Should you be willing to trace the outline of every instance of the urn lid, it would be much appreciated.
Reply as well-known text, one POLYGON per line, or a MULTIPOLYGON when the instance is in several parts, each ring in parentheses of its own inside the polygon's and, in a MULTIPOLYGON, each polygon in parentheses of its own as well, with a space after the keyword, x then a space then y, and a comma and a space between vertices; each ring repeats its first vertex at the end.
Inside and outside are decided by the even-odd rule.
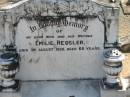
POLYGON ((119 62, 123 60, 124 58, 124 54, 123 54, 117 49, 113 49, 106 51, 104 54, 104 60, 110 62, 119 62))
POLYGON ((17 53, 5 53, 1 55, 0 56, 0 65, 10 65, 15 62, 18 61, 19 56, 18 55, 17 53))

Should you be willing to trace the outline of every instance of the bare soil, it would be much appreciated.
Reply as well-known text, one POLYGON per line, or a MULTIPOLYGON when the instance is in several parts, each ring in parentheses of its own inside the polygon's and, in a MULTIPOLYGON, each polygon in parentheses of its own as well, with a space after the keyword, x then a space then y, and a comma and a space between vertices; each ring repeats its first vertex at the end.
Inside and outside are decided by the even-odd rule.
POLYGON ((124 42, 127 42, 127 46, 124 47, 126 48, 121 48, 125 51, 124 55, 125 53, 125 60, 123 62, 123 71, 121 73, 122 78, 123 77, 127 77, 125 78, 130 77, 130 15, 124 15, 122 11, 122 9, 120 10, 121 12, 120 11, 119 25, 119 38, 123 38, 124 36, 124 42))

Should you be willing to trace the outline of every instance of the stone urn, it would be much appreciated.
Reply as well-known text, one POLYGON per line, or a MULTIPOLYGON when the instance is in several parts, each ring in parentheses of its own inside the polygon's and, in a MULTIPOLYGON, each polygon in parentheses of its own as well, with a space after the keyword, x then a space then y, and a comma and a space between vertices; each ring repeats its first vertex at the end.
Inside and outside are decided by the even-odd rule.
POLYGON ((106 78, 104 80, 104 84, 106 88, 114 88, 119 89, 117 88, 122 88, 121 85, 119 75, 122 70, 123 65, 122 64, 123 58, 124 60, 124 55, 117 49, 113 49, 106 51, 104 54, 104 63, 103 68, 106 74, 106 78))
POLYGON ((0 74, 1 78, 0 87, 0 91, 8 92, 17 91, 19 87, 19 81, 17 80, 15 80, 15 76, 19 69, 19 55, 16 53, 4 53, 0 55, 0 74))

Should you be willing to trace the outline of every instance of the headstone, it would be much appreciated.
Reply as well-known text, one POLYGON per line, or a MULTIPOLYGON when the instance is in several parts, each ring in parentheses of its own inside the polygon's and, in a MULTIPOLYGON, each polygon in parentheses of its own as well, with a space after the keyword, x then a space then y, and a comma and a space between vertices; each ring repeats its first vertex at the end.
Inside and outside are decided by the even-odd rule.
MULTIPOLYGON (((10 9, 7 13, 1 13, 1 21, 0 26, 1 48, 4 44, 8 45, 12 43, 16 45, 17 50, 21 57, 20 66, 20 71, 16 78, 23 80, 54 80, 73 79, 100 78, 104 77, 104 73, 102 69, 103 61, 103 53, 106 48, 113 47, 115 46, 118 40, 117 39, 119 8, 111 6, 104 6, 93 1, 89 0, 23 0, 20 2, 26 1, 28 2, 22 4, 21 3, 16 4, 14 8, 10 9), (20 4, 22 5, 18 6, 20 4)), ((3 7, 3 9, 9 9, 7 7, 3 7)))

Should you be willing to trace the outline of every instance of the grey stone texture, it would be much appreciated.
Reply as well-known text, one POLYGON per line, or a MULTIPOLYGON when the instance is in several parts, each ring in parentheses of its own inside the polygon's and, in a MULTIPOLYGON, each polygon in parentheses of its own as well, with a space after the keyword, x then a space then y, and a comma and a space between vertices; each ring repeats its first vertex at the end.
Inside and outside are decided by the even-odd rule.
POLYGON ((21 84, 21 88, 19 92, 17 93, 0 93, 0 97, 100 97, 100 90, 99 81, 97 80, 69 80, 67 81, 35 81, 37 82, 33 81, 23 82, 21 84))

